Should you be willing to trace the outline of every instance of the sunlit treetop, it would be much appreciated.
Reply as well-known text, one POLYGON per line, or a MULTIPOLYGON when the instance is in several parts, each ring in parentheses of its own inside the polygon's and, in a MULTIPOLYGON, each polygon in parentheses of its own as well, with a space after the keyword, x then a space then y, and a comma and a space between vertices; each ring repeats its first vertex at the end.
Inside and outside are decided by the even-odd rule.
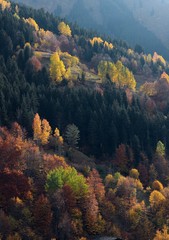
POLYGON ((108 43, 106 40, 104 43, 104 47, 106 47, 110 50, 113 49, 113 44, 112 43, 108 43))
POLYGON ((11 3, 5 0, 0 0, 0 4, 3 12, 5 9, 10 9, 11 3))
POLYGON ((155 237, 153 240, 169 240, 169 237, 168 228, 165 224, 163 228, 160 232, 160 230, 157 230, 155 237))
POLYGON ((112 82, 113 82, 119 87, 125 87, 135 90, 136 84, 136 82, 133 74, 129 70, 128 68, 123 65, 121 61, 117 61, 117 63, 115 64, 109 61, 100 61, 99 65, 98 66, 98 74, 100 78, 104 81, 107 77, 108 76, 112 82))
POLYGON ((160 192, 156 190, 154 190, 150 195, 149 200, 151 208, 152 207, 159 205, 159 204, 165 200, 165 199, 164 195, 160 192))
POLYGON ((160 55, 157 54, 157 52, 154 52, 153 59, 152 57, 153 62, 158 62, 159 61, 163 64, 165 65, 163 66, 166 66, 166 62, 164 58, 160 55))
POLYGON ((94 44, 103 44, 103 46, 109 50, 113 49, 113 44, 111 43, 106 42, 108 41, 103 41, 102 38, 98 37, 94 37, 94 38, 90 40, 91 45, 94 46, 94 44))
POLYGON ((161 75, 160 79, 166 79, 169 84, 169 75, 165 72, 164 71, 161 75))
POLYGON ((49 192, 54 192, 58 189, 60 189, 67 185, 68 187, 69 185, 77 198, 79 198, 85 195, 88 191, 88 186, 86 182, 86 180, 83 175, 79 174, 78 173, 75 168, 69 167, 66 168, 60 167, 49 172, 47 176, 46 189, 49 192))
POLYGON ((89 41, 92 43, 90 44, 95 45, 93 44, 98 43, 99 44, 105 42, 99 37, 95 37, 89 41))
POLYGON ((24 21, 30 25, 37 31, 39 30, 39 27, 35 20, 32 18, 27 18, 29 19, 24 19, 24 21))
POLYGON ((71 36, 71 30, 69 26, 70 25, 65 24, 64 22, 60 22, 58 26, 58 31, 59 29, 60 34, 62 34, 66 36, 71 36))
POLYGON ((65 66, 63 62, 60 58, 59 54, 56 51, 52 56, 51 54, 50 61, 50 67, 49 72, 50 70, 50 75, 53 81, 59 82, 62 81, 64 76, 66 72, 65 66))

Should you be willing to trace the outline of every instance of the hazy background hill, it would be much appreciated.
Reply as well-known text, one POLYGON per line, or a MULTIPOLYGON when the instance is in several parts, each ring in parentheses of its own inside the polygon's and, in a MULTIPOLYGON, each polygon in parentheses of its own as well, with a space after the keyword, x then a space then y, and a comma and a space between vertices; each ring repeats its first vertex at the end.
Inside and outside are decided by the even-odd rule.
POLYGON ((29 0, 25 1, 19 0, 21 2, 32 6, 38 8, 42 7, 47 10, 54 13, 59 16, 64 17, 71 21, 75 21, 81 26, 94 29, 98 31, 119 39, 125 40, 133 46, 136 44, 142 45, 147 52, 152 52, 156 51, 163 55, 163 56, 167 58, 169 51, 168 52, 169 46, 169 28, 167 28, 169 17, 167 13, 169 9, 169 0, 148 0, 150 1, 142 0, 73 0, 35 0, 37 1, 29 0))
POLYGON ((132 12, 134 16, 139 22, 145 26, 151 31, 162 41, 165 46, 169 48, 169 27, 168 29, 169 17, 168 13, 169 11, 169 1, 167 0, 148 0, 150 1, 142 0, 123 0, 124 4, 126 4, 128 7, 132 12))

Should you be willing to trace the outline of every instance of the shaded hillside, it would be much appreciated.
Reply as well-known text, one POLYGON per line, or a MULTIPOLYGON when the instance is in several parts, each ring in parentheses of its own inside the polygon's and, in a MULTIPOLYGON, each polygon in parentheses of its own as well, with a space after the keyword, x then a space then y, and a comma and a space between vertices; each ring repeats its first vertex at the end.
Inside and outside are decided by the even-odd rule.
POLYGON ((169 7, 169 1, 167 0, 157 0, 155 1, 151 0, 147 1, 141 0, 138 1, 134 0, 125 0, 124 3, 132 12, 134 16, 134 18, 138 20, 141 24, 145 26, 156 35, 157 38, 161 40, 166 47, 169 48, 169 30, 168 25, 169 19, 168 15, 169 7))
MULTIPOLYGON (((139 9, 135 11, 130 3, 121 1, 113 0, 86 1, 82 0, 80 1, 72 0, 68 2, 66 0, 62 1, 57 0, 53 2, 52 0, 48 1, 36 1, 28 1, 25 3, 38 8, 44 7, 43 8, 52 12, 59 16, 64 17, 71 21, 76 22, 83 27, 92 28, 100 32, 111 36, 116 38, 125 40, 134 47, 135 44, 139 44, 143 46, 146 52, 152 52, 157 51, 165 57, 168 58, 168 51, 162 42, 162 39, 158 37, 158 32, 154 31, 155 29, 150 27, 146 25, 146 21, 141 21, 137 17, 137 13, 139 9)), ((155 19, 151 24, 156 23, 155 19)), ((161 21, 158 25, 163 24, 161 21)))

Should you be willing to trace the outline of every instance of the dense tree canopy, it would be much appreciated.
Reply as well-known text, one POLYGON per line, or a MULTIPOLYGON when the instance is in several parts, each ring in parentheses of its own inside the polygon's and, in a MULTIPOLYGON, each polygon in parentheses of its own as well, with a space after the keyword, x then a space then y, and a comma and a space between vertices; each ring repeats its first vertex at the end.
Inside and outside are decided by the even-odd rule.
POLYGON ((0 148, 0 239, 86 239, 94 235, 101 235, 115 236, 125 239, 135 240, 152 239, 162 239, 168 235, 169 164, 168 160, 169 152, 169 102, 168 63, 157 54, 153 56, 144 54, 141 48, 137 46, 135 51, 122 41, 116 41, 82 29, 72 23, 71 28, 59 19, 41 9, 35 10, 4 1, 0 1, 1 8, 0 15, 0 148), (145 84, 139 89, 143 81, 142 77, 152 81, 145 84), (136 88, 136 78, 138 83, 136 88))

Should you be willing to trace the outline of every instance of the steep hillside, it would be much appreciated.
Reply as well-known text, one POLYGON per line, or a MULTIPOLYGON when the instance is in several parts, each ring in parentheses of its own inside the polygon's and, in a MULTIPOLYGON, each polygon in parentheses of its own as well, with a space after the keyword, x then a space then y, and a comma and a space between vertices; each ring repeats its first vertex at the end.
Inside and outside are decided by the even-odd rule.
POLYGON ((169 18, 168 14, 169 10, 169 1, 167 0, 154 0, 156 1, 151 0, 147 1, 141 0, 138 1, 134 0, 124 0, 123 3, 131 10, 133 14, 135 19, 137 19, 140 23, 146 27, 155 34, 157 38, 161 40, 166 47, 169 48, 169 30, 168 26, 169 18))
POLYGON ((119 41, 97 35, 93 32, 79 28, 77 24, 70 24, 46 12, 42 9, 38 10, 0 0, 0 239, 7 240, 42 240, 46 239, 69 240, 94 240, 110 238, 114 239, 147 240, 168 239, 169 191, 169 64, 162 56, 155 53, 146 55, 138 44, 134 50, 123 41, 119 41))
MULTIPOLYGON (((143 46, 146 52, 152 52, 156 51, 163 55, 164 57, 168 58, 169 54, 167 48, 163 43, 168 42, 161 37, 158 37, 162 33, 155 31, 155 27, 151 27, 146 25, 147 19, 145 16, 145 20, 141 21, 140 17, 138 19, 137 12, 139 17, 140 16, 139 9, 135 10, 136 5, 132 1, 126 2, 114 0, 96 0, 89 1, 79 0, 73 0, 69 1, 65 0, 49 1, 33 1, 29 0, 26 3, 37 8, 41 8, 42 7, 47 10, 54 13, 59 16, 64 17, 71 21, 76 22, 81 26, 94 29, 98 31, 116 38, 125 40, 134 47, 135 44, 139 44, 143 46)), ((156 13, 154 16, 154 20, 155 21, 151 20, 151 25, 155 26, 157 20, 156 13)), ((160 20, 157 25, 163 24, 160 20)), ((159 9, 160 5, 157 5, 158 10, 159 9)), ((145 7, 149 8, 149 5, 145 7)), ((25 0, 23 3, 25 4, 25 0)), ((152 6, 151 9, 152 12, 152 6)))

